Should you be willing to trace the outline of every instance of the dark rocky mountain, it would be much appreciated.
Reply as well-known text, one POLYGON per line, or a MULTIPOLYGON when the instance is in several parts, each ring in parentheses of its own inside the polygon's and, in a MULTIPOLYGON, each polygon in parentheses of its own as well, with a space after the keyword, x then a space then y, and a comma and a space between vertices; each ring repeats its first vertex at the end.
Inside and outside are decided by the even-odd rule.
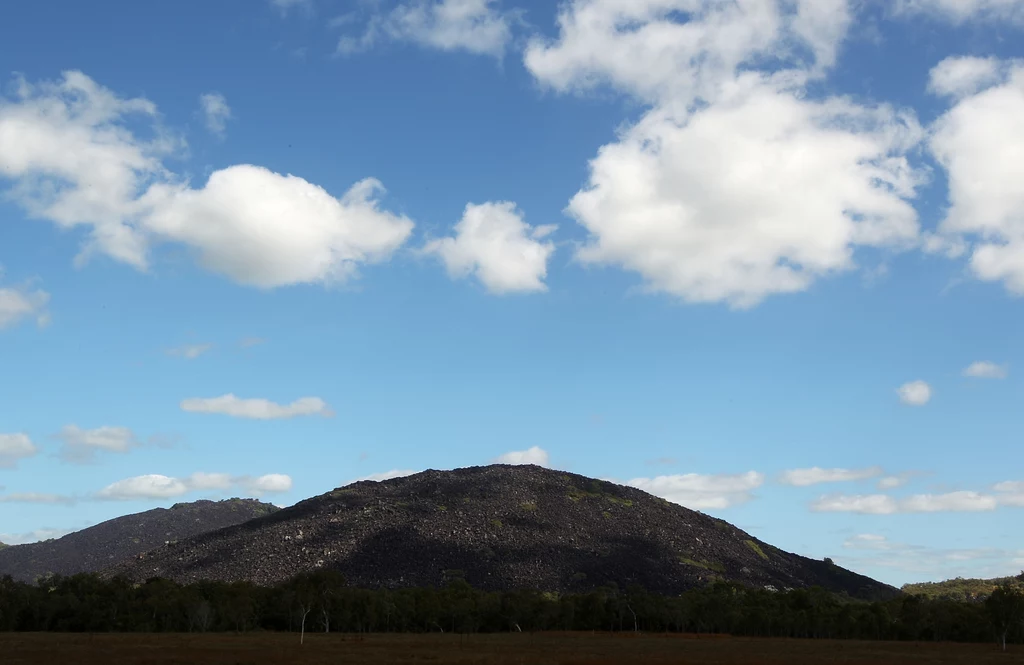
POLYGON ((427 472, 381 482, 358 482, 251 521, 161 547, 103 573, 108 576, 123 575, 138 581, 159 576, 186 583, 199 580, 248 581, 263 585, 278 583, 300 572, 328 568, 340 571, 352 585, 371 587, 437 586, 456 576, 481 589, 533 588, 548 591, 584 591, 613 582, 623 588, 635 583, 653 592, 672 594, 722 579, 759 587, 792 588, 817 586, 863 598, 890 597, 898 590, 831 564, 787 553, 757 539, 726 522, 673 504, 634 488, 534 466, 493 466, 427 472))
POLYGON ((67 575, 83 572, 96 572, 144 552, 171 542, 247 521, 256 517, 272 514, 279 509, 275 506, 250 499, 232 499, 223 501, 200 501, 177 504, 168 509, 162 508, 116 518, 59 538, 35 543, 0 548, 0 575, 10 575, 18 581, 33 582, 40 576, 53 573, 67 575))

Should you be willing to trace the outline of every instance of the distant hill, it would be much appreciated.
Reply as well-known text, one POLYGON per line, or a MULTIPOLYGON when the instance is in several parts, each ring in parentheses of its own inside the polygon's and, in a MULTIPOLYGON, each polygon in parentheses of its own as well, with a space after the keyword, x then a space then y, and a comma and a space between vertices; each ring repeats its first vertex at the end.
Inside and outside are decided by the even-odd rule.
POLYGON ((157 576, 187 582, 207 579, 275 584, 306 570, 336 569, 353 585, 372 587, 437 586, 456 576, 481 589, 533 588, 548 591, 584 591, 613 582, 623 588, 635 583, 653 592, 672 594, 720 580, 778 589, 817 586, 863 598, 883 598, 898 595, 898 590, 830 563, 787 553, 755 538, 724 521, 685 508, 630 487, 533 466, 493 466, 427 472, 381 482, 359 482, 304 501, 271 515, 164 546, 104 572, 105 576, 122 575, 140 581, 157 576))
POLYGON ((271 514, 278 510, 275 506, 251 499, 232 499, 223 501, 201 501, 177 504, 169 509, 162 508, 116 518, 59 538, 36 543, 0 547, 0 575, 10 575, 18 581, 34 582, 39 576, 53 573, 67 575, 83 572, 95 572, 159 546, 202 533, 241 523, 253 518, 271 514))
POLYGON ((940 582, 932 582, 907 584, 902 587, 903 592, 912 595, 921 595, 931 598, 937 598, 961 601, 975 601, 984 600, 999 586, 1010 583, 1017 583, 1024 584, 1024 573, 1016 577, 1010 577, 987 579, 973 579, 957 578, 940 582))

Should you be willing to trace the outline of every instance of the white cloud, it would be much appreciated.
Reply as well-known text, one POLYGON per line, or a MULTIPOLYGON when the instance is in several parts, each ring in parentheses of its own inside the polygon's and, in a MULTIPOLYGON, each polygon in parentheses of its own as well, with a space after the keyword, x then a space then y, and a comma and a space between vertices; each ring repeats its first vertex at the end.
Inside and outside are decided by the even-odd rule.
POLYGON ((231 488, 234 482, 230 474, 222 473, 213 473, 197 472, 189 476, 185 482, 188 487, 192 490, 202 491, 215 490, 226 490, 231 488))
POLYGON ((696 97, 710 98, 723 81, 728 80, 742 63, 757 54, 771 52, 780 46, 782 19, 776 2, 762 0, 727 3, 698 0, 575 0, 563 4, 558 17, 559 35, 556 40, 532 38, 524 54, 525 65, 540 82, 560 92, 582 91, 607 84, 651 103, 677 98, 684 104, 696 97))
POLYGON ((825 483, 860 481, 877 477, 885 473, 880 466, 862 469, 824 468, 817 467, 789 470, 781 474, 780 483, 788 485, 802 487, 825 483))
POLYGON ((680 122, 657 111, 648 114, 616 143, 604 146, 591 164, 590 186, 573 197, 567 211, 592 234, 577 256, 585 263, 618 265, 641 275, 651 289, 675 295, 688 302, 727 302, 737 307, 753 306, 770 294, 804 291, 819 277, 855 268, 854 249, 861 246, 894 247, 913 243, 918 229, 915 209, 903 199, 913 196, 916 180, 901 152, 918 132, 915 122, 886 108, 868 109, 842 101, 813 102, 775 89, 753 74, 739 79, 730 96, 680 122))
MULTIPOLYGON (((932 154, 948 173, 950 209, 939 227, 940 234, 971 243, 970 267, 974 275, 984 281, 1002 281, 1009 292, 1024 296, 1024 189, 1019 184, 1024 181, 1024 161, 1018 157, 1024 153, 1024 63, 1001 63, 999 78, 995 84, 963 97, 933 124, 929 145, 932 154)), ((936 69, 949 68, 948 61, 943 61, 936 69)), ((978 81, 979 86, 990 81, 978 81)))
POLYGON ((64 443, 59 455, 66 461, 77 463, 89 463, 94 461, 96 451, 126 453, 131 449, 140 445, 138 439, 131 429, 124 427, 113 427, 107 426, 86 430, 73 424, 63 427, 56 437, 64 443))
POLYGON ((489 202, 480 205, 468 204, 462 218, 455 226, 455 237, 433 240, 424 247, 424 252, 437 255, 443 260, 450 275, 455 279, 473 274, 492 294, 547 291, 544 281, 547 271, 547 262, 555 248, 553 244, 539 241, 554 229, 550 226, 531 227, 524 222, 513 202, 489 202))
POLYGON ((830 495, 821 497, 811 504, 811 509, 816 512, 847 512, 878 515, 904 513, 965 512, 979 512, 995 510, 999 504, 994 497, 970 491, 960 491, 943 494, 921 494, 898 499, 887 495, 830 495))
POLYGON ((60 81, 33 85, 19 79, 14 99, 0 99, 0 175, 15 181, 11 196, 33 216, 50 220, 64 228, 82 225, 92 227, 91 239, 79 256, 80 263, 93 253, 100 252, 139 268, 146 266, 146 239, 133 222, 140 212, 136 196, 145 181, 168 176, 160 160, 181 145, 156 128, 157 138, 149 142, 137 138, 124 126, 129 119, 155 120, 157 108, 146 99, 121 99, 80 72, 66 72, 60 81))
POLYGON ((358 182, 340 199, 298 176, 278 174, 254 165, 237 165, 212 172, 205 185, 197 189, 165 167, 162 160, 184 145, 155 125, 156 107, 146 99, 122 99, 80 72, 66 72, 59 82, 34 85, 20 80, 14 98, 0 100, 0 176, 14 181, 10 196, 32 215, 67 228, 81 226, 90 230, 90 239, 76 260, 79 265, 98 253, 145 271, 148 267, 150 247, 160 243, 179 243, 194 251, 203 266, 243 284, 266 288, 304 283, 341 282, 356 275, 359 265, 386 260, 408 237, 414 224, 404 217, 380 210, 376 195, 384 189, 374 178, 358 182), (156 138, 145 142, 129 129, 137 119, 153 127, 156 138))
POLYGON ((976 93, 979 90, 998 82, 1001 76, 1002 65, 998 59, 990 57, 961 56, 963 57, 949 57, 943 60, 930 71, 928 90, 934 94, 958 98, 976 93))
POLYGON ((187 359, 196 359, 213 348, 213 344, 203 344, 185 345, 165 350, 167 355, 186 358, 187 359))
POLYGON ((284 176, 253 165, 237 165, 213 172, 202 189, 160 184, 152 186, 143 200, 150 210, 145 224, 154 235, 185 244, 197 250, 201 265, 242 284, 267 288, 303 283, 342 282, 356 275, 359 264, 380 262, 388 258, 409 237, 414 224, 407 218, 379 210, 376 195, 384 190, 380 182, 370 178, 355 185, 339 200, 323 189, 293 175, 284 176))
POLYGON ((835 62, 839 46, 843 41, 854 18, 854 12, 849 0, 796 0, 796 14, 792 18, 792 32, 813 51, 816 65, 820 68, 832 66, 835 62))
POLYGON ((28 458, 36 455, 38 450, 31 440, 29 436, 23 433, 18 433, 4 434, 0 433, 0 469, 7 469, 14 468, 17 464, 19 460, 28 458))
POLYGON ((164 499, 178 497, 188 493, 190 489, 187 483, 180 479, 157 474, 148 474, 118 481, 109 485, 98 492, 97 496, 102 499, 123 500, 154 499, 164 499))
POLYGON ((707 475, 693 474, 665 475, 652 478, 634 478, 626 484, 694 510, 723 509, 749 501, 752 497, 752 492, 763 484, 765 475, 751 471, 743 474, 729 475, 707 475))
POLYGON ((500 11, 497 0, 414 0, 400 4, 385 15, 376 15, 372 17, 364 33, 359 36, 345 35, 339 40, 338 51, 342 53, 353 53, 369 49, 381 38, 408 42, 444 51, 465 51, 476 54, 502 58, 512 38, 512 27, 518 20, 518 12, 500 11))
POLYGON ((1018 507, 1024 507, 1024 481, 1005 481, 995 485, 993 489, 997 492, 996 497, 997 501, 1002 505, 1018 507))
POLYGON ((213 92, 200 95, 199 100, 200 108, 206 128, 212 133, 221 136, 224 134, 227 122, 232 116, 232 112, 223 94, 213 92))
POLYGON ((590 164, 590 184, 570 201, 568 213, 591 233, 577 257, 584 263, 614 265, 638 273, 650 289, 672 294, 688 302, 726 302, 736 307, 753 306, 771 294, 805 291, 817 278, 856 268, 855 251, 859 247, 910 248, 918 243, 917 213, 909 203, 922 179, 904 156, 924 135, 913 115, 884 106, 865 107, 845 98, 811 99, 804 84, 832 61, 850 18, 846 1, 781 3, 770 0, 746 0, 742 2, 576 0, 560 13, 560 35, 557 41, 534 40, 526 50, 525 64, 540 81, 560 91, 581 91, 606 83, 652 105, 650 110, 616 142, 603 146, 590 164), (756 59, 781 59, 793 67, 770 73, 756 71, 756 59), (811 49, 815 56, 809 64, 797 45, 811 49))
POLYGON ((579 92, 607 84, 653 105, 670 101, 683 109, 696 99, 712 101, 735 77, 738 70, 755 68, 765 60, 773 60, 772 69, 781 68, 794 80, 818 74, 833 63, 853 18, 849 0, 741 0, 733 3, 716 0, 574 0, 563 4, 558 16, 558 39, 532 38, 524 54, 525 65, 540 82, 560 92, 579 92))
POLYGON ((498 464, 521 465, 528 465, 549 466, 549 453, 536 445, 528 449, 520 451, 511 451, 503 454, 494 460, 498 464))
POLYGON ((961 238, 942 234, 931 231, 925 231, 922 234, 921 250, 927 254, 936 254, 943 255, 947 258, 952 259, 961 258, 968 250, 968 244, 961 238))
POLYGON ((933 495, 915 495, 901 500, 901 507, 904 512, 924 513, 935 512, 977 512, 994 510, 998 505, 994 497, 970 491, 960 491, 945 494, 933 495))
POLYGON ((1002 379, 1007 378, 1009 370, 1007 366, 985 361, 971 363, 963 372, 964 376, 975 378, 1002 379))
POLYGON ((197 472, 185 478, 178 478, 157 474, 139 476, 118 481, 99 491, 95 496, 100 499, 120 500, 163 499, 176 498, 193 492, 239 490, 253 496, 257 497, 267 494, 288 492, 292 486, 292 479, 286 474, 270 474, 258 477, 242 476, 235 477, 222 473, 209 473, 197 472))
POLYGON ((73 497, 49 493, 24 492, 20 493, 12 493, 4 495, 0 495, 0 503, 20 503, 58 505, 56 504, 73 505, 76 501, 73 497))
POLYGON ((26 318, 35 318, 39 326, 45 326, 49 321, 49 315, 45 308, 50 298, 49 294, 41 290, 22 287, 0 288, 0 330, 16 325, 26 318))
POLYGON ((244 479, 240 484, 255 496, 260 496, 264 494, 277 493, 284 493, 292 490, 293 482, 290 476, 282 474, 269 474, 258 477, 244 479))
POLYGON ((368 481, 379 482, 396 478, 406 477, 418 473, 418 471, 410 470, 395 469, 385 472, 372 474, 357 479, 352 482, 368 481))
POLYGON ((897 391, 901 402, 907 405, 914 406, 922 406, 927 404, 930 400, 932 396, 932 390, 929 384, 920 380, 916 380, 902 385, 897 391))
POLYGON ((865 514, 892 514, 898 512, 898 505, 895 499, 886 495, 832 495, 819 498, 811 504, 811 509, 816 512, 851 512, 865 514))
POLYGON ((1024 23, 1024 1, 1020 0, 897 0, 895 6, 898 11, 909 13, 925 13, 958 24, 971 20, 994 21, 1017 23, 1024 23))
POLYGON ((223 414, 234 417, 266 420, 318 415, 326 417, 332 416, 333 413, 322 399, 315 397, 305 397, 298 399, 287 405, 278 404, 262 398, 246 399, 240 398, 232 394, 211 398, 192 398, 183 400, 179 407, 186 412, 223 414))

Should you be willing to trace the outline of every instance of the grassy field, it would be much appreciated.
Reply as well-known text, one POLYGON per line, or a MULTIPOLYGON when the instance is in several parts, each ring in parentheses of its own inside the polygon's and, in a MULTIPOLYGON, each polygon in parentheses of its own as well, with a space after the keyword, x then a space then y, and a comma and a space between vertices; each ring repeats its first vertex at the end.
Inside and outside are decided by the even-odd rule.
POLYGON ((350 663, 373 665, 394 664, 521 665, 703 664, 714 665, 799 665, 803 664, 894 665, 937 663, 972 665, 1024 662, 1024 649, 1018 647, 1003 654, 993 645, 776 640, 712 637, 579 633, 575 634, 537 634, 453 636, 449 635, 307 635, 305 646, 299 646, 297 634, 212 635, 0 634, 0 662, 4 665, 30 665, 59 663, 94 665, 113 663, 120 665, 332 665, 350 663))

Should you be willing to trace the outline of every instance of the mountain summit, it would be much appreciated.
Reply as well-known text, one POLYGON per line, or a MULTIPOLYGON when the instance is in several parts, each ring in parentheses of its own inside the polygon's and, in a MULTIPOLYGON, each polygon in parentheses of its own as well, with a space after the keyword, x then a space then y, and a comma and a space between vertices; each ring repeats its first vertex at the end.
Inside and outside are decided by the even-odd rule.
POLYGON ((68 575, 85 572, 96 572, 129 558, 167 543, 235 524, 275 512, 278 507, 251 499, 231 499, 222 501, 198 501, 191 503, 179 503, 168 509, 162 508, 116 518, 58 538, 35 543, 0 547, 0 575, 10 575, 16 580, 30 582, 43 575, 52 574, 68 575))
POLYGON ((863 598, 894 595, 897 590, 832 564, 795 555, 766 544, 726 522, 680 506, 630 487, 535 466, 494 465, 445 471, 430 471, 380 482, 360 481, 248 522, 166 545, 105 572, 109 576, 120 574, 139 581, 158 576, 186 582, 208 579, 273 584, 305 571, 327 568, 340 571, 352 585, 375 587, 435 586, 457 576, 482 589, 534 588, 549 591, 583 591, 614 582, 621 587, 638 584, 653 592, 672 594, 720 580, 778 589, 817 586, 863 598))

